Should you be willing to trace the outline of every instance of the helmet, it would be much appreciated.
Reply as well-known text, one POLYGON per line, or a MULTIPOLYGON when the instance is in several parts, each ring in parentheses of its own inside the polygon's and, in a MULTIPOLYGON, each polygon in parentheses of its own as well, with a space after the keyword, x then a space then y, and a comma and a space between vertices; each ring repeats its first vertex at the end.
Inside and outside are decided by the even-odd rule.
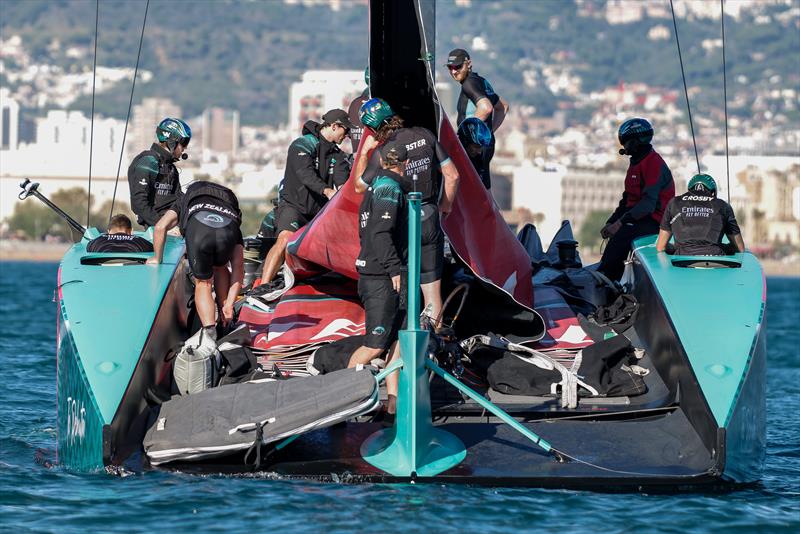
POLYGON ((159 142, 166 142, 169 149, 174 150, 175 146, 179 143, 186 147, 191 139, 191 130, 187 123, 178 118, 165 118, 158 125, 156 131, 157 137, 159 142))
POLYGON ((716 196, 717 187, 714 179, 709 174, 697 174, 691 178, 688 184, 688 189, 692 191, 709 192, 716 196))
POLYGON ((646 120, 642 118, 633 118, 625 121, 620 127, 618 133, 619 142, 623 146, 632 139, 638 139, 639 143, 643 144, 647 144, 651 142, 654 132, 652 125, 646 120))
POLYGON ((492 133, 485 122, 476 117, 468 117, 458 126, 458 135, 463 144, 466 142, 485 147, 491 145, 492 133))
POLYGON ((386 121, 396 115, 387 102, 379 98, 371 98, 360 107, 359 114, 359 119, 364 125, 376 130, 386 121))

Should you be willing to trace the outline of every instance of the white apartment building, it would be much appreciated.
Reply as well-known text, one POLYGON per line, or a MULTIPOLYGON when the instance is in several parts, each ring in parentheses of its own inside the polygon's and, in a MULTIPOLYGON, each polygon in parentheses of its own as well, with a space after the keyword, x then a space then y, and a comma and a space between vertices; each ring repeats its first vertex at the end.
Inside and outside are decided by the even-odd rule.
POLYGON ((320 121, 323 114, 330 109, 339 108, 347 111, 352 100, 362 93, 365 87, 363 71, 321 70, 314 70, 303 73, 301 81, 293 83, 290 88, 289 103, 289 127, 292 132, 300 133, 303 125, 307 120, 320 121))

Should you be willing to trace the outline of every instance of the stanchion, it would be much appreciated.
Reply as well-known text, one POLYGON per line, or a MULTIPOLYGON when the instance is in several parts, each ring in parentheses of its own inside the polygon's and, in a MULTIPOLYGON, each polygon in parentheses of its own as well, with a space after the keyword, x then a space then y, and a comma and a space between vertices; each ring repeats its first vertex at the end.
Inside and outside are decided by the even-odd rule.
POLYGON ((425 361, 427 357, 428 332, 420 329, 419 317, 420 311, 421 193, 414 192, 408 195, 409 227, 408 268, 408 315, 407 328, 398 333, 403 366, 400 373, 395 426, 373 433, 361 446, 361 453, 365 461, 392 475, 401 477, 434 476, 460 463, 466 456, 466 447, 455 435, 434 427, 432 423, 429 384, 425 361))

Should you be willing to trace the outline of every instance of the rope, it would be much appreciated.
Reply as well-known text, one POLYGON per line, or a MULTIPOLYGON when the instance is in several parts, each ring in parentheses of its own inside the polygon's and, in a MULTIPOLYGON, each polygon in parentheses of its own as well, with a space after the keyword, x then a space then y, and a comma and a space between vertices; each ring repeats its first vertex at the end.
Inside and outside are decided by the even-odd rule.
POLYGON ((96 76, 97 50, 99 15, 99 0, 96 0, 96 15, 93 64, 92 97, 91 114, 90 139, 89 169, 88 182, 87 213, 87 229, 90 225, 91 187, 93 147, 93 131, 94 123, 96 76))
POLYGON ((676 41, 679 57, 681 71, 688 114, 694 149, 698 172, 699 175, 701 172, 697 147, 689 99, 684 67, 679 40, 677 24, 674 9, 673 0, 670 0, 670 4, 675 32, 676 41))
POLYGON ((724 19, 725 15, 724 8, 724 0, 720 0, 721 12, 722 53, 723 63, 723 80, 724 102, 725 130, 725 144, 726 166, 726 170, 727 186, 726 191, 728 203, 730 201, 730 177, 729 154, 728 125, 727 91, 726 72, 725 36, 724 19))
POLYGON ((142 27, 134 74, 133 76, 132 87, 127 114, 120 152, 118 167, 109 217, 109 224, 113 216, 115 200, 125 145, 127 130, 131 113, 133 99, 142 46, 150 0, 147 0, 142 27))

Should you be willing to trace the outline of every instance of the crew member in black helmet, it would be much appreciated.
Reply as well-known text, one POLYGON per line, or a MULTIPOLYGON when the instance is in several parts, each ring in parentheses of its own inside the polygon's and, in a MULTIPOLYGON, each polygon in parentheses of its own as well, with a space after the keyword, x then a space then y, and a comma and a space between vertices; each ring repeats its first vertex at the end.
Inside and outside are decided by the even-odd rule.
POLYGON ((188 157, 183 153, 191 139, 191 130, 185 122, 176 118, 166 118, 159 123, 156 131, 158 142, 136 156, 128 168, 128 180, 130 189, 132 210, 137 216, 137 222, 146 228, 155 225, 163 214, 169 209, 181 193, 178 171, 173 162, 188 157))
POLYGON ((653 149, 652 142, 654 130, 651 124, 643 118, 632 118, 623 122, 618 131, 618 139, 623 148, 619 150, 620 155, 630 155, 630 160, 624 183, 624 190, 618 206, 600 232, 602 237, 610 239, 602 255, 598 270, 613 280, 619 280, 624 272, 625 261, 631 249, 632 242, 638 237, 657 234, 660 223, 667 203, 675 196, 675 186, 671 171, 661 156, 653 149))
POLYGON ((454 49, 448 55, 446 66, 452 78, 461 85, 461 90, 457 104, 457 124, 461 125, 466 118, 474 116, 483 121, 491 132, 491 140, 487 146, 482 146, 480 165, 476 169, 485 187, 491 189, 490 164, 495 148, 495 140, 494 133, 501 125, 509 109, 508 105, 494 90, 491 84, 484 78, 472 70, 472 63, 469 53, 463 49, 454 49))
MULTIPOLYGON (((387 365, 399 357, 398 334, 404 315, 401 294, 404 290, 401 280, 401 274, 407 271, 407 220, 403 187, 399 184, 404 180, 403 171, 408 159, 408 153, 403 142, 395 140, 386 143, 379 150, 381 167, 362 199, 359 212, 359 224, 360 252, 355 264, 359 275, 358 292, 365 309, 365 336, 364 345, 355 350, 349 361, 349 367, 368 363, 388 351, 387 365)), ((392 373, 386 380, 389 403, 387 412, 394 415, 398 383, 398 373, 392 373)))
POLYGON ((139 252, 153 252, 153 246, 148 240, 136 235, 132 235, 132 224, 130 219, 124 214, 117 214, 111 218, 108 228, 107 233, 102 234, 88 243, 86 248, 87 252, 111 253, 128 252, 136 253, 139 252))
POLYGON ((147 260, 147 264, 158 264, 162 262, 166 232, 177 224, 185 237, 187 258, 192 272, 196 280, 195 291, 195 304, 205 334, 216 340, 216 308, 212 291, 216 293, 219 316, 223 325, 233 320, 233 306, 241 288, 244 276, 243 241, 241 231, 241 213, 236 196, 229 188, 210 182, 201 181, 192 183, 178 202, 168 209, 156 225, 154 231, 154 256, 147 260))
POLYGON ((716 182, 709 174, 697 174, 689 182, 687 192, 670 200, 661 221, 659 235, 656 246, 658 252, 667 251, 670 238, 675 235, 675 253, 682 255, 725 255, 745 251, 745 246, 732 207, 724 200, 716 198, 717 189, 716 182), (722 235, 727 235, 729 241, 727 245, 722 243, 722 235))

